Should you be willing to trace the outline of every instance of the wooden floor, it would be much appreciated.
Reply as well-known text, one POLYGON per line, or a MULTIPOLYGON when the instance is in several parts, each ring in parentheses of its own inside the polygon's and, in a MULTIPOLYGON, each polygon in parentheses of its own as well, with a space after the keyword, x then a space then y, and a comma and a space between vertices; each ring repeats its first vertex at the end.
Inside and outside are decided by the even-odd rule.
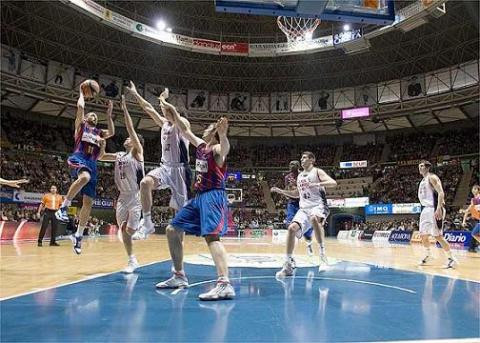
MULTIPOLYGON (((75 255, 70 241, 60 241, 61 247, 49 247, 46 241, 44 247, 37 247, 36 242, 27 242, 15 244, 9 243, 1 244, 0 263, 0 299, 80 280, 101 274, 119 271, 126 266, 126 256, 122 245, 115 236, 84 240, 82 255, 75 255)), ((440 249, 434 249, 435 259, 431 266, 419 267, 418 263, 422 256, 423 252, 419 244, 396 246, 389 245, 374 247, 371 242, 351 241, 343 242, 333 238, 327 241, 327 255, 336 259, 361 262, 399 269, 476 281, 480 281, 480 253, 476 254, 463 251, 453 251, 460 263, 457 269, 443 269, 445 258, 440 249)), ((134 247, 136 255, 141 265, 169 259, 168 247, 165 236, 154 235, 145 241, 136 241, 134 247)), ((284 245, 271 245, 269 241, 225 239, 226 251, 233 253, 284 253, 284 245)), ((197 237, 186 237, 185 246, 185 254, 205 253, 209 250, 202 239, 197 237)), ((306 255, 306 248, 301 241, 297 246, 296 253, 306 255)))

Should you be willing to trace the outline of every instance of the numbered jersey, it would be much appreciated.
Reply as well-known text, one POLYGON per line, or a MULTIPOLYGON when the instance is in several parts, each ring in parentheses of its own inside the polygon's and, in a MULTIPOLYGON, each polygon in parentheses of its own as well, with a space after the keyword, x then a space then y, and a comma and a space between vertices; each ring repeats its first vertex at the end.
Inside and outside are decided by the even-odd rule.
POLYGON ((175 164, 182 163, 187 164, 188 162, 189 155, 188 151, 189 143, 181 134, 180 129, 168 122, 163 124, 161 131, 161 143, 162 151, 161 162, 165 164, 175 164))
POLYGON ((195 173, 196 171, 196 180, 194 185, 195 191, 200 192, 206 191, 212 189, 225 189, 226 163, 224 163, 222 167, 218 166, 215 160, 213 151, 211 147, 207 147, 206 143, 202 143, 197 147, 196 154, 195 173))
POLYGON ((101 129, 94 127, 89 127, 84 121, 81 125, 75 138, 74 153, 81 153, 86 159, 94 161, 98 159, 100 151, 100 140, 103 134, 101 129))
POLYGON ((310 208, 317 206, 322 206, 326 209, 328 208, 325 189, 323 186, 311 185, 313 184, 317 184, 321 181, 318 176, 318 168, 313 167, 309 172, 304 171, 299 174, 297 178, 297 189, 298 187, 300 201, 299 202, 301 209, 310 208))
POLYGON ((427 176, 423 178, 419 185, 418 193, 418 197, 420 202, 422 206, 429 207, 435 207, 436 209, 438 202, 438 195, 430 183, 427 174, 427 176))
POLYGON ((144 176, 144 163, 139 161, 133 157, 132 153, 120 152, 116 154, 115 169, 115 183, 120 193, 133 193, 139 191, 139 186, 140 182, 144 176))

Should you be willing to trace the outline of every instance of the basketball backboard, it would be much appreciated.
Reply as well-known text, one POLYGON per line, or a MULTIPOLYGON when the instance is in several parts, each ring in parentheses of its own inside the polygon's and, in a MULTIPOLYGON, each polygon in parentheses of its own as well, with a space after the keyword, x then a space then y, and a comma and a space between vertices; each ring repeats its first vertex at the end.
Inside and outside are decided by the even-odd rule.
POLYGON ((352 23, 368 23, 382 25, 388 25, 394 22, 395 18, 394 4, 394 0, 287 0, 216 0, 216 12, 238 13, 245 14, 275 16, 318 18, 328 21, 338 21, 352 23))

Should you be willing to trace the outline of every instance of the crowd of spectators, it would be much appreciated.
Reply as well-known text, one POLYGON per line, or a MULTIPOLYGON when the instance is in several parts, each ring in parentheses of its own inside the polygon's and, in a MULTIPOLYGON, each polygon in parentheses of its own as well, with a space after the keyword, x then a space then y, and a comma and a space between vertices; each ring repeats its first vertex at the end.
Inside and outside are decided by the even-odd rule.
POLYGON ((399 230, 402 231, 413 231, 418 230, 418 222, 415 220, 384 220, 386 221, 370 222, 354 223, 350 228, 357 230, 361 230, 369 232, 374 232, 378 230, 385 231, 399 230))
MULTIPOLYGON (((3 148, 0 160, 1 174, 5 179, 27 178, 31 181, 23 187, 24 191, 43 193, 47 191, 51 184, 55 184, 61 194, 65 194, 71 182, 70 173, 66 161, 66 157, 73 147, 73 126, 56 124, 49 121, 41 121, 11 115, 7 111, 2 116, 2 142, 8 141, 7 146, 3 148)), ((298 160, 302 151, 312 151, 317 159, 317 166, 332 166, 338 146, 326 144, 290 144, 268 145, 263 144, 243 145, 235 141, 228 158, 229 169, 252 167, 251 173, 257 175, 256 179, 228 180, 227 188, 241 188, 243 192, 243 200, 239 208, 233 208, 233 221, 239 225, 252 227, 284 221, 287 198, 278 194, 271 194, 278 213, 270 215, 266 210, 266 203, 261 184, 261 180, 267 180, 269 187, 284 187, 284 179, 290 160, 298 160), (278 168, 275 170, 262 171, 262 168, 278 168)), ((417 202, 417 192, 418 184, 421 179, 416 162, 411 165, 380 165, 380 160, 384 147, 383 143, 363 145, 343 144, 341 160, 369 160, 368 168, 344 169, 329 167, 324 169, 336 179, 346 179, 362 177, 372 177, 374 181, 369 187, 365 187, 357 196, 370 196, 370 203, 398 203, 417 202)), ((435 164, 432 152, 439 156, 477 153, 478 131, 470 129, 465 129, 444 133, 418 134, 400 134, 386 137, 386 144, 390 144, 390 161, 409 161, 424 158, 429 159, 435 164)), ((459 160, 449 160, 444 164, 440 163, 434 170, 442 181, 446 196, 447 205, 451 205, 462 174, 462 166, 459 160)), ((97 197, 115 199, 118 194, 115 187, 112 164, 99 163, 97 197)), ((166 223, 174 214, 169 208, 170 190, 154 192, 153 201, 154 206, 153 218, 156 223, 166 223)), ((1 217, 10 220, 39 220, 35 209, 2 204, 1 217)), ((160 138, 158 133, 147 133, 146 137, 145 152, 146 160, 158 162, 160 158, 160 138)), ((117 151, 122 149, 127 134, 120 129, 115 137, 108 141, 107 150, 117 151)), ((403 226, 407 229, 413 227, 408 223, 391 223, 368 224, 366 229, 380 225, 382 229, 403 226)), ((472 163, 473 171, 472 184, 478 183, 478 159, 472 163)), ((451 222, 455 224, 459 220, 455 214, 451 222)), ((194 149, 190 149, 192 160, 194 149)))
POLYGON ((365 145, 345 144, 343 147, 341 158, 342 161, 361 161, 366 160, 370 163, 380 161, 380 160, 384 146, 384 144, 379 143, 377 144, 373 143, 369 143, 365 145))
POLYGON ((324 166, 333 164, 336 147, 332 145, 319 144, 315 145, 297 144, 289 144, 265 145, 261 144, 248 146, 244 146, 239 144, 233 144, 228 157, 228 162, 229 166, 237 168, 248 166, 254 166, 257 168, 286 168, 291 160, 300 160, 300 154, 304 151, 312 151, 316 157, 316 164, 324 166))
POLYGON ((0 220, 7 221, 20 221, 24 220, 36 222, 40 222, 40 217, 37 213, 37 208, 29 207, 20 207, 15 204, 2 204, 0 210, 0 220))
POLYGON ((433 153, 436 156, 452 156, 478 153, 478 148, 479 132, 474 128, 465 128, 467 129, 456 130, 440 133, 419 133, 399 134, 387 137, 386 141, 390 146, 390 152, 389 161, 406 161, 420 159, 427 159, 431 158, 433 153))
POLYGON ((451 156, 467 154, 478 153, 479 134, 478 130, 455 130, 444 133, 436 140, 437 148, 436 155, 449 155, 451 156))
MULTIPOLYGON (((368 194, 372 203, 410 203, 418 201, 418 185, 422 178, 418 171, 417 164, 408 166, 387 166, 379 173, 374 174, 375 176, 374 181, 368 190, 368 194)), ((432 171, 438 175, 442 183, 445 194, 445 201, 447 205, 452 204, 456 190, 462 174, 461 162, 456 160, 447 164, 436 167, 432 171)))

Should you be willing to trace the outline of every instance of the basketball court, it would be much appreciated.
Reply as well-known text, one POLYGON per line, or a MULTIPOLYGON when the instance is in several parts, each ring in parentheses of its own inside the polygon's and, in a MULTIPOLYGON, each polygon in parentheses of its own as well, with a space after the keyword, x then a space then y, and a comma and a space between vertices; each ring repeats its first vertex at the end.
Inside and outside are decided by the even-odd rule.
POLYGON ((171 265, 165 238, 155 235, 151 239, 136 243, 137 256, 142 266, 133 274, 127 275, 120 272, 125 265, 121 243, 115 239, 105 238, 87 241, 82 256, 73 256, 70 242, 64 240, 58 249, 42 249, 29 242, 2 246, 1 267, 2 314, 1 327, 3 341, 250 341, 320 341, 324 342, 434 340, 478 342, 480 279, 478 272, 479 257, 465 252, 458 256, 460 265, 456 270, 442 268, 445 260, 438 248, 432 265, 419 267, 422 251, 418 245, 396 245, 376 247, 370 242, 359 242, 327 240, 330 266, 319 272, 316 258, 306 256, 303 243, 297 246, 297 270, 294 278, 275 280, 275 273, 283 264, 283 246, 274 245, 267 240, 225 239, 231 266, 230 274, 238 299, 218 303, 197 301, 198 294, 215 286, 216 275, 210 255, 202 239, 186 236, 186 271, 191 287, 181 290, 155 290, 155 284, 170 275, 171 265), (102 257, 102 265, 97 262, 102 257))

